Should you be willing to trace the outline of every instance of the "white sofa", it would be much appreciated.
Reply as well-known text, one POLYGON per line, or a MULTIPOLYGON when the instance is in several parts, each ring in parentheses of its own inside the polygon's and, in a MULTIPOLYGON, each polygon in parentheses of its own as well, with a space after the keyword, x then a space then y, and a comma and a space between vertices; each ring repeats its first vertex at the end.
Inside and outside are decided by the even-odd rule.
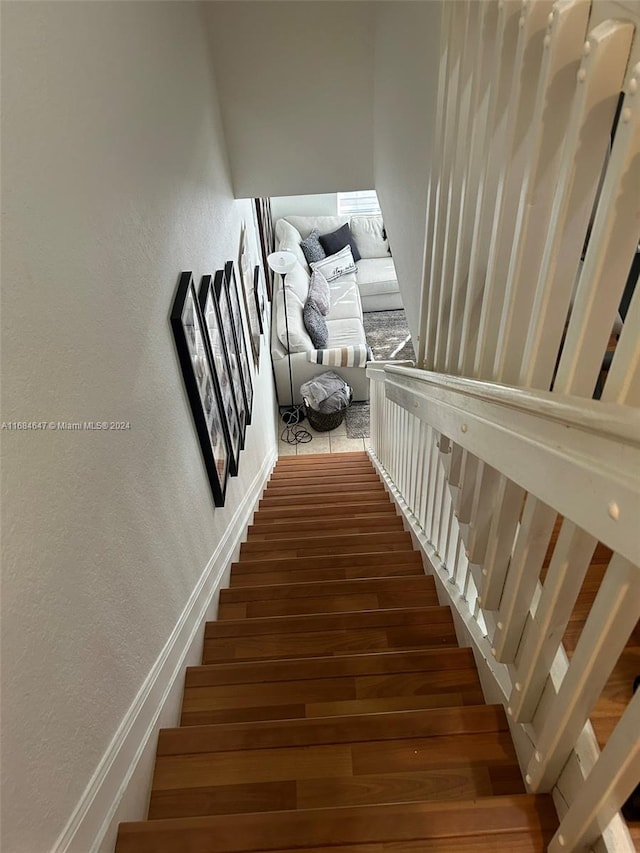
MULTIPOLYGON (((366 374, 366 357, 367 345, 363 322, 363 311, 391 310, 402 307, 393 262, 388 250, 388 243, 383 234, 380 217, 351 217, 352 233, 363 258, 356 263, 356 271, 329 282, 331 307, 326 317, 328 336, 327 346, 321 351, 316 350, 305 328, 302 314, 308 293, 311 271, 299 243, 317 227, 321 235, 338 230, 350 217, 311 217, 291 216, 277 221, 275 231, 276 250, 293 252, 297 260, 296 266, 286 277, 285 288, 293 380, 294 403, 302 403, 299 386, 320 373, 331 370, 339 374, 352 388, 355 402, 369 399, 369 389, 366 374), (328 360, 317 364, 318 358, 328 360), (358 366, 348 366, 354 360, 358 366)), ((271 352, 279 403, 284 406, 292 404, 289 379, 289 361, 287 357, 287 335, 281 277, 276 275, 272 306, 271 352)))
POLYGON ((363 312, 399 309, 403 307, 399 290, 395 266, 389 250, 389 244, 384 234, 381 216, 301 216, 291 215, 278 220, 275 229, 275 250, 287 250, 295 252, 304 268, 309 271, 304 255, 299 247, 300 241, 306 239, 313 229, 317 228, 321 236, 334 231, 349 221, 352 234, 363 258, 356 262, 356 280, 360 293, 363 312))

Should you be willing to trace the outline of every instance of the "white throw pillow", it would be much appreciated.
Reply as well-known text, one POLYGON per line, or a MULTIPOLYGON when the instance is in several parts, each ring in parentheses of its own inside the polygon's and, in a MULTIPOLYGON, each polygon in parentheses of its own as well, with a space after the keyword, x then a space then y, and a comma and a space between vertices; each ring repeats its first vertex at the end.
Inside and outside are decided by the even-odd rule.
POLYGON ((352 216, 350 225, 352 234, 363 259, 384 257, 389 255, 389 241, 383 236, 385 232, 382 216, 352 216))
POLYGON ((348 273, 355 273, 357 268, 350 247, 346 246, 345 248, 321 261, 310 264, 313 270, 319 270, 324 276, 329 283, 348 273))
MULTIPOLYGON (((289 349, 290 353, 299 352, 305 352, 314 348, 313 344, 304 325, 303 318, 303 304, 294 291, 285 286, 288 325, 289 329, 289 349)), ((280 288, 274 296, 276 303, 276 327, 278 339, 285 349, 287 349, 287 335, 282 293, 280 288)))

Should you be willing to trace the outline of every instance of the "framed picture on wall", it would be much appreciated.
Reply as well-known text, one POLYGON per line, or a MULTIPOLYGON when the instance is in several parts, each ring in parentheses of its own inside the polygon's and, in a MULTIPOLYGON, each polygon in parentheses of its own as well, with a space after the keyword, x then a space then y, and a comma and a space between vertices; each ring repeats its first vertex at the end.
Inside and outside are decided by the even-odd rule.
POLYGON ((240 452, 244 445, 245 425, 245 409, 243 404, 239 409, 235 398, 232 375, 227 350, 223 338, 219 308, 215 295, 212 276, 208 275, 202 278, 198 295, 199 303, 204 322, 205 336, 213 369, 220 391, 225 426, 230 452, 230 473, 233 477, 238 474, 240 452))
POLYGON ((273 274, 268 265, 267 258, 275 249, 275 244, 270 199, 269 197, 261 197, 259 198, 254 198, 254 207, 264 270, 266 279, 267 299, 271 301, 273 289, 273 274))
POLYGON ((261 334, 260 323, 253 294, 253 285, 252 266, 246 236, 246 229, 243 223, 241 231, 239 255, 239 263, 242 298, 249 328, 249 336, 255 369, 259 370, 259 365, 261 341, 261 334))
POLYGON ((196 293, 192 272, 182 272, 170 316, 170 320, 187 395, 189 401, 196 430, 215 505, 224 506, 227 482, 230 469, 230 453, 224 423, 224 416, 218 384, 210 359, 203 319, 196 293))
POLYGON ((218 270, 215 275, 213 285, 215 300, 218 311, 219 325, 222 341, 225 351, 231 379, 231 385, 239 421, 242 431, 242 447, 244 447, 244 435, 246 426, 249 422, 245 393, 243 389, 244 383, 242 368, 236 345, 233 329, 233 320, 228 292, 225 282, 225 274, 223 270, 218 270))
POLYGON ((251 424, 251 416, 253 397, 253 388, 246 339, 245 326, 241 309, 236 276, 233 261, 228 261, 225 265, 224 274, 224 281, 232 316, 234 336, 243 378, 243 386, 247 411, 247 424, 251 424))
POLYGON ((268 303, 266 294, 266 290, 264 282, 264 278, 261 274, 260 266, 255 264, 253 274, 253 294, 260 326, 260 331, 268 340, 268 325, 267 321, 268 317, 267 307, 268 303))

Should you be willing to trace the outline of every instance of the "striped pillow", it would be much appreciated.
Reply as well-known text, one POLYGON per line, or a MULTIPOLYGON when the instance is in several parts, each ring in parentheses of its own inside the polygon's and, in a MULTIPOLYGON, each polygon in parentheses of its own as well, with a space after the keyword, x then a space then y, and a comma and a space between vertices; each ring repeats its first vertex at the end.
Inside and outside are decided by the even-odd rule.
POLYGON ((369 346, 361 344, 352 346, 338 347, 323 349, 318 349, 307 351, 307 360, 312 363, 341 367, 364 367, 368 361, 373 360, 373 356, 369 346))

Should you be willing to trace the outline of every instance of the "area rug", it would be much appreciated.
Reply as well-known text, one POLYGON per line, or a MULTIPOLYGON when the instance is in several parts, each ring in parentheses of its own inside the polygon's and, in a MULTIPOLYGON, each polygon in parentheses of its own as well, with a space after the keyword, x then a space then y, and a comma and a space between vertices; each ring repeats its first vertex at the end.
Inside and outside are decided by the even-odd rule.
MULTIPOLYGON (((372 349, 374 360, 415 360, 415 354, 410 335, 404 309, 390 311, 368 312, 363 315, 363 320, 367 341, 372 349)), ((354 402, 347 410, 345 414, 346 431, 349 438, 368 438, 370 434, 369 422, 370 418, 369 402, 354 402)))
POLYGON ((351 404, 345 413, 345 420, 347 435, 350 438, 368 438, 370 434, 370 430, 369 426, 370 420, 370 414, 369 401, 364 402, 356 402, 351 404))
POLYGON ((375 360, 415 360, 415 353, 411 339, 404 309, 390 311, 368 312, 364 313, 363 318, 364 327, 367 341, 372 350, 375 360))

